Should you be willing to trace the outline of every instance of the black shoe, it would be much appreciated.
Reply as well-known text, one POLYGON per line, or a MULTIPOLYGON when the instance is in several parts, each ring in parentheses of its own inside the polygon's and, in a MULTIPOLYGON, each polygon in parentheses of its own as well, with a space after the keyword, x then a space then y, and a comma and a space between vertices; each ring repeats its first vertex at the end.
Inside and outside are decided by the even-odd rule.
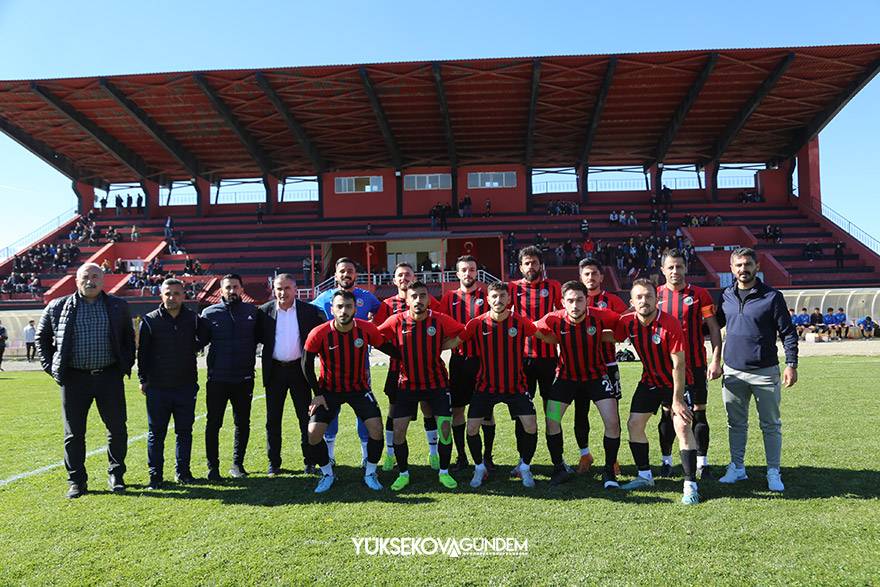
POLYGON ((484 455, 483 462, 486 468, 489 473, 493 473, 496 467, 494 463, 493 459, 491 455, 484 455))
POLYGON ((270 465, 267 471, 267 475, 270 477, 275 477, 280 475, 281 473, 281 468, 279 467, 272 466, 270 465))
POLYGON ((671 464, 663 463, 660 468, 659 472, 658 477, 663 478, 669 478, 673 476, 672 466, 671 464))
POLYGON ((163 478, 158 476, 151 476, 148 485, 148 489, 154 490, 158 490, 162 488, 164 483, 163 478))
POLYGON ((233 464, 229 472, 230 475, 235 478, 240 478, 247 477, 248 473, 241 464, 233 464))
POLYGON ((222 482, 223 478, 217 469, 209 469, 207 476, 207 480, 210 482, 222 482))
POLYGON ((185 473, 183 474, 178 474, 175 479, 177 484, 186 485, 196 484, 196 479, 189 473, 185 473))
POLYGON ((708 465, 703 467, 699 467, 697 473, 697 478, 704 481, 709 480, 715 480, 715 476, 712 472, 711 468, 708 465))
POLYGON ((304 473, 307 475, 315 475, 319 473, 320 471, 318 467, 316 465, 312 464, 309 464, 305 465, 304 473))
POLYGON ((125 492, 126 488, 122 475, 116 474, 110 474, 108 480, 108 484, 111 491, 115 493, 121 493, 125 492))
POLYGON ((80 497, 88 492, 87 486, 84 482, 83 484, 71 483, 67 492, 65 496, 69 499, 75 499, 80 497))
POLYGON ((619 489, 620 487, 615 474, 614 475, 613 471, 603 473, 603 485, 605 489, 619 489))
POLYGON ((561 465, 556 467, 550 481, 551 486, 557 486, 567 482, 572 479, 573 475, 569 469, 563 465, 561 465))
POLYGON ((450 472, 456 472, 465 470, 469 468, 470 464, 467 459, 467 458, 462 456, 457 459, 455 463, 454 462, 450 468, 450 472))

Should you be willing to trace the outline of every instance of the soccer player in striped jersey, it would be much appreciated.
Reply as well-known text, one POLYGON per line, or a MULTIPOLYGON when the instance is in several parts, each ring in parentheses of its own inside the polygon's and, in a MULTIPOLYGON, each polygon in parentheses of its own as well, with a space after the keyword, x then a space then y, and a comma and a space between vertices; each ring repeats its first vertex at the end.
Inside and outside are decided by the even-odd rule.
MULTIPOLYGON (((449 363, 450 389, 452 402, 452 414, 453 438, 458 458, 451 468, 455 472, 469 466, 465 441, 466 407, 472 397, 479 367, 479 359, 475 342, 471 340, 454 348, 449 363)), ((477 283, 478 266, 475 257, 465 254, 456 260, 456 273, 459 280, 459 287, 444 294, 440 302, 440 311, 450 316, 463 325, 473 318, 486 312, 488 308, 485 290, 480 288, 477 283)), ((495 434, 495 418, 489 417, 481 423, 484 441, 483 461, 489 471, 493 470, 492 452, 495 434)))
POLYGON ((409 451, 406 435, 409 423, 421 402, 429 402, 431 411, 437 419, 439 435, 439 481, 445 488, 454 489, 458 485, 448 471, 452 453, 452 432, 451 401, 446 367, 441 357, 441 351, 458 343, 458 336, 463 330, 463 326, 447 315, 429 309, 429 296, 427 286, 419 281, 414 281, 407 286, 407 311, 390 316, 379 328, 379 332, 400 352, 399 376, 393 414, 394 424, 394 446, 399 472, 397 479, 390 488, 396 492, 406 487, 410 481, 408 462, 409 451))
POLYGON ((605 433, 603 443, 605 453, 604 486, 609 489, 619 487, 614 469, 620 445, 620 423, 618 410, 619 390, 614 387, 608 377, 603 352, 603 341, 614 342, 613 330, 619 315, 609 310, 587 307, 587 288, 578 281, 568 281, 561 287, 564 309, 549 313, 536 323, 536 327, 552 342, 559 345, 559 359, 556 376, 547 404, 546 417, 546 438, 554 469, 550 485, 558 485, 570 479, 572 474, 563 464, 563 439, 561 421, 568 407, 579 397, 595 402, 603 421, 605 433))
MULTIPOLYGON (((667 282, 657 288, 658 305, 663 311, 679 320, 685 336, 685 358, 693 380, 687 389, 693 409, 693 430, 697 445, 697 478, 702 479, 711 479, 711 471, 708 466, 707 454, 709 442, 709 426, 706 416, 706 408, 708 396, 707 381, 716 379, 721 376, 722 339, 719 325, 715 317, 715 308, 712 298, 706 289, 686 283, 687 265, 684 256, 678 249, 666 250, 661 257, 661 269, 667 282), (704 323, 708 330, 712 351, 711 361, 707 364, 703 330, 704 323)), ((672 447, 675 435, 671 414, 668 409, 663 408, 658 426, 662 459, 660 477, 672 476, 672 447)))
POLYGON ((331 306, 333 320, 313 329, 308 335, 304 347, 303 371, 315 395, 309 409, 308 441, 313 460, 320 468, 322 475, 314 492, 323 493, 330 489, 335 478, 324 434, 329 423, 337 418, 342 404, 349 404, 366 427, 368 435, 364 483, 372 490, 382 490, 376 471, 382 450, 382 427, 380 409, 372 393, 367 379, 368 349, 371 344, 391 355, 397 355, 396 350, 386 342, 375 326, 369 322, 355 318, 356 298, 352 292, 342 289, 332 295, 331 306), (313 361, 320 356, 321 372, 319 379, 315 374, 313 361))
MULTIPOLYGON (((562 309, 561 296, 561 285, 558 281, 544 277, 543 254, 538 247, 531 246, 521 249, 518 255, 519 268, 523 278, 509 283, 510 305, 513 310, 534 322, 553 310, 562 309)), ((529 394, 534 398, 536 391, 540 390, 544 410, 554 380, 558 358, 556 346, 542 342, 540 339, 530 337, 525 339, 525 350, 523 370, 526 377, 529 394)), ((519 468, 515 467, 511 472, 512 477, 519 477, 519 468)), ((518 432, 522 426, 518 418, 515 423, 518 432)))
POLYGON ((615 338, 619 341, 629 339, 642 361, 643 369, 641 379, 633 395, 628 423, 629 443, 638 471, 638 477, 621 487, 625 490, 633 490, 654 485, 649 459, 649 446, 645 430, 648 421, 661 405, 671 406, 676 434, 679 440, 684 482, 682 503, 688 506, 699 503, 696 475, 696 443, 691 425, 693 418, 691 408, 686 403, 685 387, 690 378, 685 359, 685 339, 679 322, 669 314, 657 308, 656 287, 647 279, 635 279, 631 291, 631 303, 635 310, 620 317, 615 327, 615 338))
MULTIPOLYGON (((390 316, 407 311, 407 287, 415 281, 415 272, 411 264, 402 261, 395 266, 392 279, 398 290, 397 294, 383 300, 372 320, 377 326, 384 323, 390 316)), ((383 464, 383 471, 389 471, 393 469, 395 460, 393 422, 393 414, 397 391, 397 384, 400 372, 399 362, 392 358, 389 363, 384 389, 385 393, 389 400, 389 412, 386 416, 385 429, 386 454, 383 464)), ((438 470, 439 464, 437 422, 427 402, 422 402, 421 406, 424 417, 424 427, 429 449, 429 463, 433 469, 438 470)), ((439 310, 439 302, 429 294, 429 308, 433 310, 439 310)), ((413 419, 417 418, 417 413, 413 413, 413 419)))
POLYGON ((509 285, 503 282, 489 284, 487 291, 487 301, 489 311, 469 321, 459 338, 461 342, 474 341, 480 361, 475 389, 469 406, 467 424, 467 441, 475 466, 474 474, 470 484, 472 488, 478 488, 489 475, 483 460, 482 442, 479 435, 482 422, 490 416, 496 403, 507 403, 509 414, 521 424, 516 430, 517 447, 520 457, 519 473, 524 487, 531 488, 536 485, 529 467, 537 446, 537 419, 532 397, 528 392, 528 387, 523 368, 523 360, 526 341, 538 333, 537 328, 528 318, 510 310, 509 285))
MULTIPOLYGON (((609 310, 619 314, 626 313, 629 308, 628 304, 615 294, 607 292, 603 286, 604 276, 601 265, 597 259, 587 257, 579 262, 579 279, 588 289, 587 302, 588 307, 609 310)), ((590 403, 588 399, 581 397, 576 397, 575 402, 574 422, 576 439, 580 449, 580 459, 577 470, 581 474, 589 472, 594 459, 589 447, 589 433, 590 429, 589 416, 590 403)), ((603 352, 605 359, 608 377, 620 397, 621 390, 619 368, 616 358, 616 348, 613 342, 603 344, 603 352)), ((615 464, 615 472, 619 475, 619 465, 615 464)))

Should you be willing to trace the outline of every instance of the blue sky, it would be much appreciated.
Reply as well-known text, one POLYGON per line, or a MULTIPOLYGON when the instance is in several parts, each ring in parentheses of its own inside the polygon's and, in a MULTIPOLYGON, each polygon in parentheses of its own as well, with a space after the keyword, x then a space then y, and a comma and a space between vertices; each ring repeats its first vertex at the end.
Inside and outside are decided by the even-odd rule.
MULTIPOLYGON (((350 2, 188 2, 163 0, 147 2, 0 0, 0 79, 21 79, 202 69, 246 68, 383 61, 623 52, 687 49, 865 43, 880 42, 880 1, 855 1, 839 4, 815 1, 792 3, 742 0, 737 2, 561 2, 481 1, 413 2, 368 1, 350 2)), ((880 215, 870 213, 880 192, 875 168, 880 152, 880 79, 873 80, 820 135, 823 200, 875 236, 880 238, 880 215)), ((0 248, 75 205, 69 181, 8 138, 0 134, 0 248)))

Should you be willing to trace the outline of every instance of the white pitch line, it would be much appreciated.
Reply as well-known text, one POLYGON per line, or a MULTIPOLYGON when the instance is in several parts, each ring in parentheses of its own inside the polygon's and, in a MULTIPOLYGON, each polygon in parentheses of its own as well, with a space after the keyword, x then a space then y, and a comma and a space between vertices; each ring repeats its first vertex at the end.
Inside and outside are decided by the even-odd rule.
MULTIPOLYGON (((32 470, 14 475, 6 479, 0 480, 0 487, 4 486, 19 480, 44 473, 64 466, 64 462, 62 461, 32 470)), ((94 456, 106 452, 108 447, 106 445, 90 451, 86 452, 86 458, 94 456)), ((128 439, 128 446, 147 438, 148 433, 143 433, 128 439)), ((205 418, 207 414, 205 413, 195 417, 194 422, 205 418)), ((265 394, 252 397, 252 402, 265 397, 265 394)))

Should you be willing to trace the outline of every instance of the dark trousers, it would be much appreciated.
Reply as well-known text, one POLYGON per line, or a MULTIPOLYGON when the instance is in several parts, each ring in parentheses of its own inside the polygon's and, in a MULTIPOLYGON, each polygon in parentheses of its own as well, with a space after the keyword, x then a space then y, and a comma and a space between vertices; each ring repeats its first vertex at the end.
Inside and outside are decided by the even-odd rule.
POLYGON ((26 357, 27 361, 31 361, 35 358, 36 354, 36 350, 35 343, 25 343, 26 349, 26 357))
POLYGON ((305 465, 310 463, 310 457, 308 446, 308 440, 309 406, 311 402, 311 391, 302 371, 300 361, 296 361, 290 364, 284 365, 274 362, 266 388, 266 402, 267 418, 266 425, 268 461, 271 467, 280 469, 282 460, 281 454, 283 414, 287 396, 290 395, 292 401, 299 427, 301 447, 305 465))
POLYGON ((191 475, 190 467, 192 442, 192 431, 195 415, 197 389, 170 389, 148 388, 146 400, 148 423, 147 450, 149 473, 151 477, 162 477, 164 468, 164 448, 169 422, 173 415, 176 440, 176 474, 181 475, 191 475))
POLYGON ((81 484, 86 483, 88 478, 85 466, 86 450, 85 436, 88 414, 94 400, 96 404, 101 418, 107 429, 109 474, 123 475, 125 471, 125 461, 128 440, 126 422, 127 416, 122 373, 117 369, 111 369, 94 375, 84 372, 68 369, 65 375, 65 381, 61 388, 62 410, 64 425, 64 460, 69 482, 81 484))
POLYGON ((234 425, 233 464, 242 465, 244 460, 250 432, 250 417, 254 383, 252 379, 239 382, 226 382, 208 381, 206 387, 207 422, 205 432, 205 444, 208 470, 214 470, 219 469, 219 432, 222 426, 227 403, 231 403, 232 407, 234 425))
POLYGON ((4 345, 0 345, 0 366, 2 366, 3 354, 4 356, 5 350, 5 343, 4 345))

